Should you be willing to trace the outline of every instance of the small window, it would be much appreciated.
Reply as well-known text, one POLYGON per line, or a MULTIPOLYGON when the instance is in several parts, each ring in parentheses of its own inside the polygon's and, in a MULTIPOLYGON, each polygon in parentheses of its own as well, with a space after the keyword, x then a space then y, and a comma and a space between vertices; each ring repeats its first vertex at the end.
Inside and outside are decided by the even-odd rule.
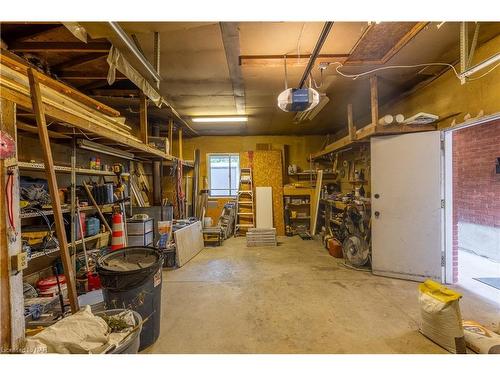
POLYGON ((239 154, 232 154, 226 153, 224 154, 208 154, 208 161, 207 159, 209 182, 210 196, 215 197, 236 196, 238 191, 240 170, 239 169, 239 154))

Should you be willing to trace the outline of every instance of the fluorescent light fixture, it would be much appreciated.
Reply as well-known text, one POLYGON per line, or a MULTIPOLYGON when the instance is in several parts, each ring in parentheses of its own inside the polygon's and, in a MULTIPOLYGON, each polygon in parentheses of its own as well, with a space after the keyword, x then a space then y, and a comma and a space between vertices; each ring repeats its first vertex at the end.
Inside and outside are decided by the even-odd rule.
POLYGON ((196 123, 213 123, 232 122, 247 122, 249 117, 245 116, 229 116, 227 117, 194 117, 193 116, 192 121, 196 123))
POLYGON ((89 141, 85 139, 78 139, 77 142, 78 146, 83 149, 118 157, 130 160, 134 159, 134 154, 121 150, 117 149, 104 145, 89 141))
POLYGON ((476 65, 470 68, 463 72, 459 75, 462 80, 487 67, 499 61, 500 61, 500 53, 496 53, 496 54, 476 65))

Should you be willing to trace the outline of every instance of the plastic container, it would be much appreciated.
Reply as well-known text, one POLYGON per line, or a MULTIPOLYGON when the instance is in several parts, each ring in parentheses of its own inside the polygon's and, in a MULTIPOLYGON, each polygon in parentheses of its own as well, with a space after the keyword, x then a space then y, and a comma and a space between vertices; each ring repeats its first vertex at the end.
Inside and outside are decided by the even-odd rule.
MULTIPOLYGON (((122 342, 114 349, 106 354, 137 354, 139 350, 140 344, 140 335, 142 330, 143 320, 140 314, 132 310, 136 324, 139 328, 133 332, 122 342)), ((126 310, 124 309, 113 309, 95 313, 96 316, 111 316, 116 315, 126 310)))
POLYGON ((149 247, 128 247, 106 253, 97 259, 97 268, 101 283, 106 309, 127 308, 139 313, 144 321, 140 338, 140 351, 154 343, 158 338, 160 331, 161 303, 161 290, 163 254, 155 248, 149 247))
POLYGON ((165 258, 163 266, 169 268, 174 268, 176 265, 176 249, 174 248, 170 249, 167 249, 163 250, 163 251, 165 258))
POLYGON ((100 220, 94 217, 90 217, 86 219, 86 236, 93 236, 98 234, 100 230, 100 220))

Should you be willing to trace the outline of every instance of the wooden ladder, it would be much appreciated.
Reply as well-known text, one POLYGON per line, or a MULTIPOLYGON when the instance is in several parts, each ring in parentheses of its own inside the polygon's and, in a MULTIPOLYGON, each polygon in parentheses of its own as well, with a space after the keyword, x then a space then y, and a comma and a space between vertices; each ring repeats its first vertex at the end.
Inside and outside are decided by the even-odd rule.
POLYGON ((252 168, 240 168, 240 176, 239 187, 237 195, 236 220, 234 236, 243 235, 242 231, 246 232, 250 228, 255 228, 254 194, 253 189, 252 168))

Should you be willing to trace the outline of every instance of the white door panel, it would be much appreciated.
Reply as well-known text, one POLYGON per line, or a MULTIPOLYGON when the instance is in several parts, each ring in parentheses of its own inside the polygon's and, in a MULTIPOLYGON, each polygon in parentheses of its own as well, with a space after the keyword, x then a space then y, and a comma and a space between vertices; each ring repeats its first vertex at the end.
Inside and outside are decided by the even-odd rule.
POLYGON ((441 256, 442 252, 442 169, 440 132, 436 131, 371 138, 372 246, 372 266, 374 274, 396 277, 413 280, 422 280, 428 277, 441 282, 442 276, 441 256))

